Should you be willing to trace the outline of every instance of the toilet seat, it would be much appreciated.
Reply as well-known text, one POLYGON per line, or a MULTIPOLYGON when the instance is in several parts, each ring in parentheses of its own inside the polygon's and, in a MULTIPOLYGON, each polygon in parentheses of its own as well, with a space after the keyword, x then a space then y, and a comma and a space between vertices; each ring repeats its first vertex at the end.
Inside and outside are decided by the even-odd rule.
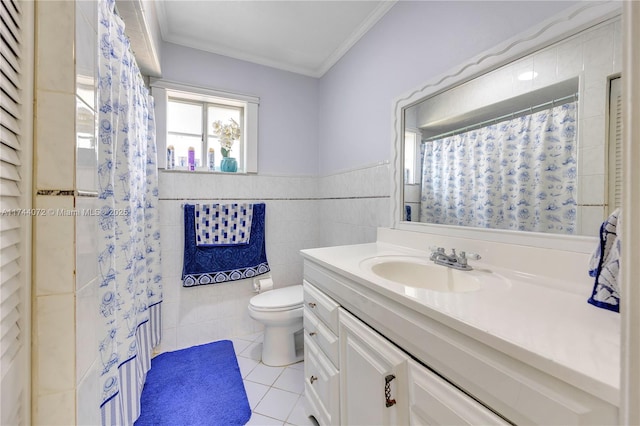
POLYGON ((303 290, 302 285, 291 286, 267 291, 250 298, 250 307, 257 311, 280 311, 294 309, 303 305, 303 290))

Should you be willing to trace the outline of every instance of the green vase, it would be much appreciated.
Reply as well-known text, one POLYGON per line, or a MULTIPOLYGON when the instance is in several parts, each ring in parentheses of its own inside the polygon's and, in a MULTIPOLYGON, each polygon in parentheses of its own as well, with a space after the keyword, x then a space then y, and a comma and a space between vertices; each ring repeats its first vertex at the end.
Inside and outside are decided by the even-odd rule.
POLYGON ((235 158, 231 157, 223 157, 223 158, 220 165, 220 170, 223 172, 236 172, 237 170, 237 162, 235 158))

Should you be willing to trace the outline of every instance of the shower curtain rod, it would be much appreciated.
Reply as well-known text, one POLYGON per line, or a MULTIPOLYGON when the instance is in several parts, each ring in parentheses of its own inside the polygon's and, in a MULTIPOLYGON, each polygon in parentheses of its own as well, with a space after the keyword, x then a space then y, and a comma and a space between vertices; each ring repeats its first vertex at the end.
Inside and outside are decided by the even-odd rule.
POLYGON ((570 95, 543 103, 535 106, 529 107, 488 120, 447 132, 422 140, 422 143, 426 143, 446 137, 483 127, 489 124, 497 124, 498 122, 508 118, 512 119, 527 113, 531 114, 540 110, 545 109, 550 106, 553 107, 571 99, 576 100, 578 99, 578 92, 570 95))

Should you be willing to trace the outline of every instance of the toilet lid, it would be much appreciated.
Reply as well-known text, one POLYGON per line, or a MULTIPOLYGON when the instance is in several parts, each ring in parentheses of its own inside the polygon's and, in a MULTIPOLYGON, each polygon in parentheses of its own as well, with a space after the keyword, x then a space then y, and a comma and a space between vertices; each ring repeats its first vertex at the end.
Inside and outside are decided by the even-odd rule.
POLYGON ((303 289, 301 284, 272 290, 257 295, 251 298, 250 305, 255 308, 265 310, 271 310, 284 309, 297 306, 303 304, 303 289))

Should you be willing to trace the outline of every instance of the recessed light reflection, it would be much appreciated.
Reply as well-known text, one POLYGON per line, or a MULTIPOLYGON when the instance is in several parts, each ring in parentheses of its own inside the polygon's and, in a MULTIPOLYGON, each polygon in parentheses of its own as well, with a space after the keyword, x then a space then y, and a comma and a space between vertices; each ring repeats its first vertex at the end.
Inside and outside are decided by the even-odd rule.
POLYGON ((535 79, 537 77, 538 73, 534 71, 526 71, 528 72, 524 72, 518 75, 518 80, 525 81, 527 81, 535 79))

